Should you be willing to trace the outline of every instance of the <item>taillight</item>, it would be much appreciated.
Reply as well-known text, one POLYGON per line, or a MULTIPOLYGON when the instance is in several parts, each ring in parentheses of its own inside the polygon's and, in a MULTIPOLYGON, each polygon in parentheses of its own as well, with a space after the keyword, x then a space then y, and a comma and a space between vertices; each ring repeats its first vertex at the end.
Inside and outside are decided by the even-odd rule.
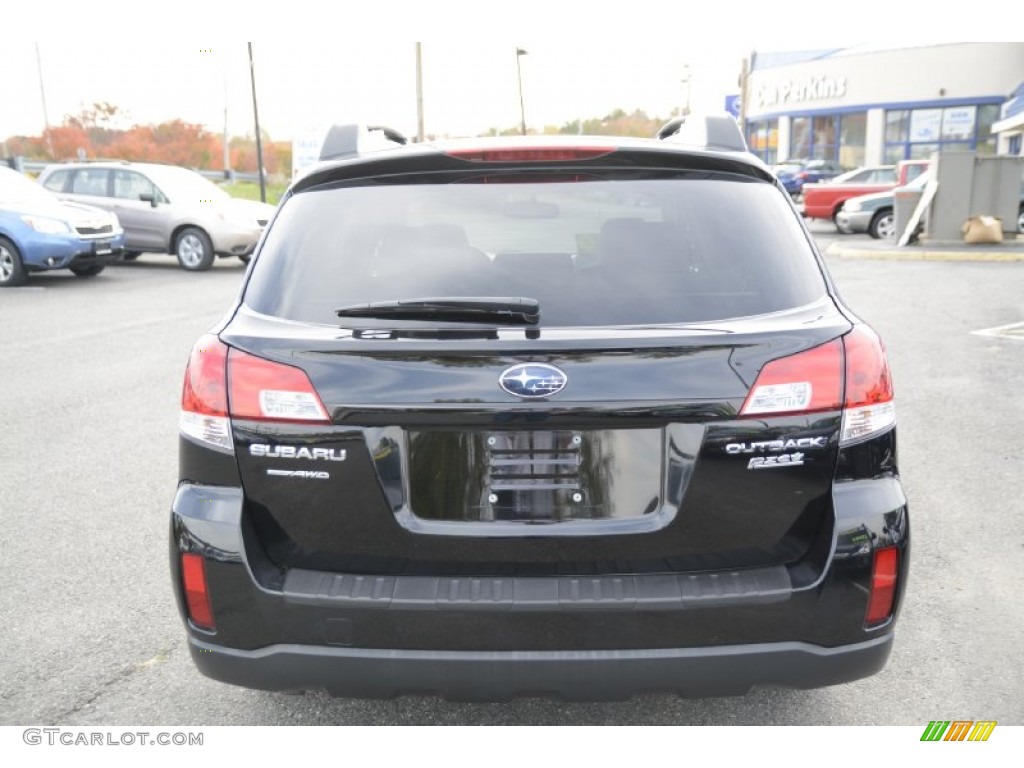
POLYGON ((449 150, 447 155, 472 162, 546 162, 587 160, 610 154, 615 151, 613 147, 506 147, 504 148, 478 148, 449 150))
POLYGON ((231 349, 228 355, 228 383, 230 395, 230 413, 233 418, 267 421, 309 423, 329 423, 326 411, 319 397, 305 372, 298 368, 256 357, 236 349, 231 349))
POLYGON ((259 358, 228 346, 212 335, 204 335, 193 348, 184 380, 180 420, 180 429, 183 434, 210 447, 229 452, 233 451, 230 419, 301 423, 330 423, 326 411, 308 376, 299 368, 259 358))
POLYGON ((865 621, 866 625, 878 624, 890 618, 892 612, 896 589, 898 570, 898 550, 895 546, 875 550, 873 556, 871 584, 868 606, 865 621))
POLYGON ((846 357, 845 409, 843 413, 841 443, 854 442, 885 431, 895 423, 894 395, 890 371, 881 340, 868 326, 859 325, 843 338, 846 357))
POLYGON ((228 348, 215 335, 203 335, 193 348, 186 371, 183 387, 180 418, 180 429, 182 433, 198 441, 221 450, 232 451, 233 447, 228 410, 226 383, 226 369, 228 348))
POLYGON ((842 342, 838 339, 800 353, 769 362, 763 367, 740 412, 740 416, 767 415, 779 415, 793 413, 803 413, 840 409, 842 401, 842 379, 843 361, 842 342))
POLYGON ((202 556, 194 553, 184 553, 181 557, 181 573, 189 619, 197 626, 203 629, 211 630, 215 627, 206 576, 205 561, 202 556))
POLYGON ((797 354, 771 361, 762 368, 740 411, 740 417, 797 414, 843 409, 840 444, 855 442, 885 431, 896 422, 891 377, 881 340, 868 326, 858 325, 846 336, 797 354))

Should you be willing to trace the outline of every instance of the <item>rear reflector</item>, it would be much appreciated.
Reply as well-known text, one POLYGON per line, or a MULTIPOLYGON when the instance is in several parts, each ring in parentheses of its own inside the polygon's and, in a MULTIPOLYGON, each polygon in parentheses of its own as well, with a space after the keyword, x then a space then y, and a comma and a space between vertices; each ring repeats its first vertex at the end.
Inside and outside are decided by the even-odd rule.
POLYGON ((313 423, 329 423, 326 410, 308 377, 304 371, 296 367, 263 359, 232 348, 228 356, 228 386, 230 394, 230 414, 235 418, 267 421, 313 423))
POLYGON ((226 367, 228 348, 216 336, 207 334, 201 337, 193 348, 184 378, 179 426, 182 433, 198 441, 224 451, 233 451, 233 446, 228 411, 226 383, 226 367))
POLYGON ((842 401, 842 376, 843 362, 841 341, 837 339, 801 353, 771 361, 763 367, 740 412, 740 416, 767 415, 777 415, 789 413, 803 413, 840 409, 842 401))
POLYGON ((587 160, 614 153, 614 147, 506 147, 508 148, 491 148, 459 149, 446 152, 450 156, 473 162, 549 162, 587 160))
POLYGON ((890 547, 875 550, 873 558, 871 586, 867 612, 865 620, 866 625, 876 624, 885 621, 890 618, 892 612, 896 588, 898 568, 898 551, 896 547, 890 547))
POLYGON ((182 577, 189 619, 198 627, 208 630, 213 630, 215 626, 213 618, 205 570, 205 561, 202 556, 192 553, 185 553, 181 555, 182 577))

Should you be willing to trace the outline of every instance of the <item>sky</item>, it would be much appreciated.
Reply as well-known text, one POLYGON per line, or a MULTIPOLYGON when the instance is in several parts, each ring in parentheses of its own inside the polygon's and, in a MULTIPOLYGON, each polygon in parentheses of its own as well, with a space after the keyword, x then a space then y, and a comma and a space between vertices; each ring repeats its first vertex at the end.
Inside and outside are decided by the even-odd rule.
MULTIPOLYGON (((689 98, 693 109, 722 109, 725 92, 735 92, 744 51, 738 44, 729 47, 582 43, 571 46, 526 40, 486 44, 431 42, 422 42, 423 95, 426 133, 464 136, 519 124, 516 47, 529 52, 520 58, 525 113, 528 126, 538 129, 580 118, 600 117, 618 107, 666 117, 689 98)), ((254 131, 246 42, 125 45, 118 56, 87 61, 63 43, 39 40, 39 60, 34 42, 12 41, 0 49, 0 105, 0 137, 39 133, 44 125, 39 72, 40 62, 49 122, 54 125, 93 102, 109 102, 127 111, 131 122, 152 123, 178 118, 222 132, 226 102, 229 133, 242 134, 254 131), (126 67, 125 61, 149 61, 143 68, 126 67)), ((416 132, 415 41, 355 43, 334 49, 256 40, 253 47, 261 127, 276 139, 292 138, 298 130, 334 122, 367 122, 387 124, 411 135, 416 132)))
MULTIPOLYGON (((337 122, 381 123, 413 136, 416 131, 415 41, 422 41, 425 130, 430 135, 474 135, 519 124, 516 48, 529 52, 520 58, 526 121, 531 129, 604 115, 617 108, 665 117, 688 100, 693 111, 722 110, 725 95, 736 92, 741 60, 751 52, 839 47, 877 39, 879 32, 914 42, 961 40, 985 27, 972 16, 925 28, 915 15, 876 0, 862 0, 857 12, 816 23, 806 4, 745 0, 722 3, 584 3, 577 0, 517 0, 513 3, 443 0, 413 5, 397 0, 388 5, 299 0, 276 4, 178 1, 172 6, 105 0, 82 4, 53 0, 42 7, 5 9, 5 28, 39 30, 38 52, 30 34, 10 37, 0 49, 0 140, 13 135, 38 135, 44 126, 40 79, 51 126, 95 102, 110 102, 126 113, 126 125, 180 119, 221 133, 226 118, 232 136, 254 133, 246 39, 252 39, 261 127, 278 141, 337 122), (880 27, 872 4, 888 8, 880 27)), ((1010 3, 1006 12, 1024 19, 1024 14, 1010 3)))

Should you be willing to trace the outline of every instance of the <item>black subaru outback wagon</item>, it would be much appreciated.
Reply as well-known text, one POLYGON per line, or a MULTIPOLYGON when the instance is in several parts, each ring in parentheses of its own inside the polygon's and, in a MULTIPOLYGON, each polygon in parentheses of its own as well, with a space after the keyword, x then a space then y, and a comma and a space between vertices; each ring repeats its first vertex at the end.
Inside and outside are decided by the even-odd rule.
POLYGON ((235 306, 191 351, 182 395, 179 484, 170 521, 173 582, 195 663, 205 675, 227 682, 270 690, 324 689, 339 696, 374 697, 430 692, 457 699, 504 700, 521 694, 615 700, 649 690, 691 696, 737 694, 756 686, 817 687, 871 676, 887 662, 907 572, 909 520, 897 469, 892 383, 880 338, 844 305, 787 194, 763 164, 747 153, 736 123, 724 117, 663 129, 663 140, 546 137, 412 145, 386 130, 392 148, 363 151, 365 131, 340 125, 326 139, 322 163, 292 185, 260 245, 235 306))

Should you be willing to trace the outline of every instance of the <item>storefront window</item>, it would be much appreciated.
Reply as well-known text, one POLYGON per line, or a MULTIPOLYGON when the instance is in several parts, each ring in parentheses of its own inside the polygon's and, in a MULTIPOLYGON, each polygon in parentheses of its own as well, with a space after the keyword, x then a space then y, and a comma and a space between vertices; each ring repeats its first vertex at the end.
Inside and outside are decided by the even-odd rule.
POLYGON ((864 164, 866 140, 866 112, 855 113, 797 117, 791 118, 789 157, 795 159, 817 159, 836 162, 846 168, 855 168, 864 164))
POLYGON ((886 143, 890 144, 907 142, 909 128, 909 118, 910 114, 909 110, 890 110, 886 112, 886 143))
POLYGON ((789 157, 795 159, 805 159, 810 158, 811 146, 810 119, 806 117, 795 117, 791 119, 790 138, 790 148, 789 157))
POLYGON ((778 120, 768 120, 766 121, 757 121, 748 123, 747 130, 748 146, 751 152, 768 164, 774 164, 777 159, 778 131, 778 120))
POLYGON ((1000 105, 990 104, 978 107, 978 121, 976 147, 979 154, 991 155, 997 153, 997 136, 992 133, 992 126, 1000 117, 1000 105))
POLYGON ((837 142, 836 125, 837 121, 835 116, 818 116, 813 118, 813 143, 810 156, 815 159, 834 159, 836 155, 837 142))
POLYGON ((867 116, 865 112, 846 114, 841 116, 840 143, 838 161, 844 168, 856 168, 864 165, 866 154, 866 130, 867 116))
POLYGON ((992 104, 980 106, 969 105, 909 110, 890 110, 886 112, 886 136, 885 159, 888 164, 905 159, 928 158, 933 153, 946 148, 975 149, 982 154, 995 154, 997 141, 991 132, 991 126, 998 119, 999 105, 992 104))

